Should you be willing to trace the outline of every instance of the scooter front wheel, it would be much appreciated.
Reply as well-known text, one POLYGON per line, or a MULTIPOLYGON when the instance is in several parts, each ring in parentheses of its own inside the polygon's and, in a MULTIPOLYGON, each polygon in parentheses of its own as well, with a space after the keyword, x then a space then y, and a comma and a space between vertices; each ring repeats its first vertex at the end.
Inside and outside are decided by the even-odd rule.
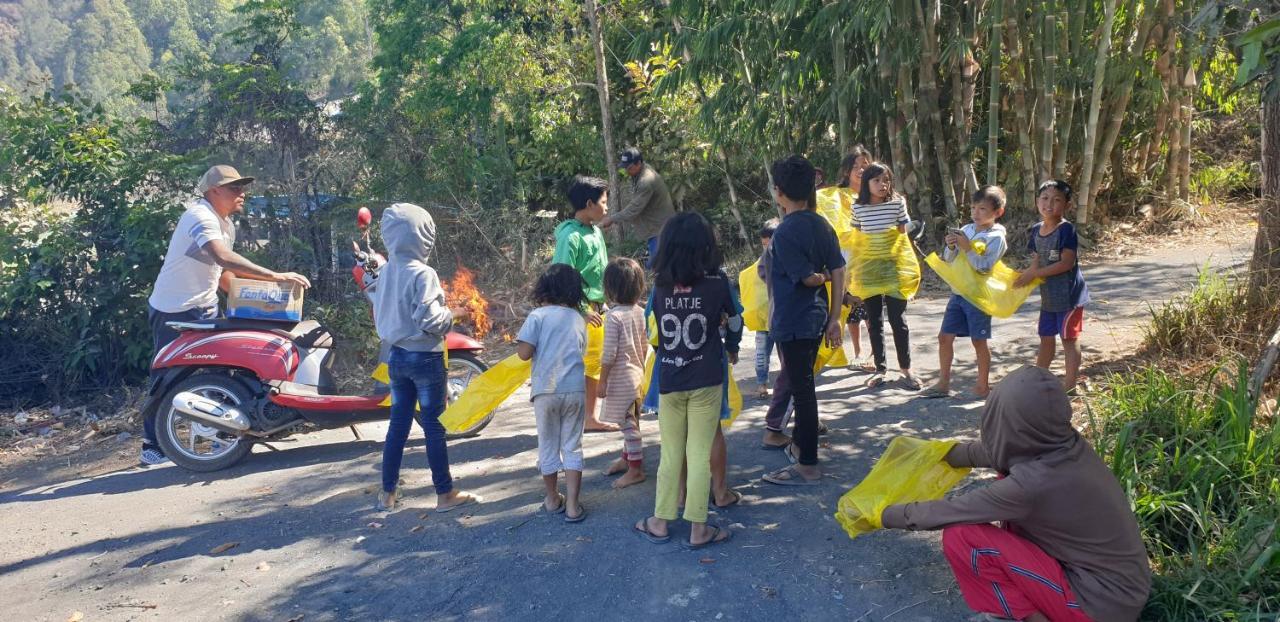
POLYGON ((180 392, 189 392, 228 406, 248 405, 252 399, 251 391, 237 380, 223 373, 203 373, 192 376, 175 385, 165 397, 156 414, 156 433, 158 442, 167 457, 184 469, 200 472, 211 472, 227 468, 238 462, 252 450, 252 440, 236 436, 181 416, 173 405, 173 398, 180 392))
MULTIPOLYGON (((473 354, 469 352, 451 352, 449 354, 449 362, 447 372, 447 389, 448 403, 452 404, 478 376, 488 370, 489 366, 473 354)), ((466 429, 447 435, 448 439, 465 438, 475 436, 492 421, 496 411, 491 411, 475 424, 466 429)))

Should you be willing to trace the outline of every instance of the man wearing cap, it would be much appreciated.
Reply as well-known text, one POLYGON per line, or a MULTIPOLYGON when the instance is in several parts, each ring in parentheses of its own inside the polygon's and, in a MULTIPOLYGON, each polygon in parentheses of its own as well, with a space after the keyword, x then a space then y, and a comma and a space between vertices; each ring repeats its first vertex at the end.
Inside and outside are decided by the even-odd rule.
MULTIPOLYGON (((242 176, 230 165, 218 165, 210 168, 199 180, 196 191, 202 198, 190 203, 177 223, 149 302, 149 321, 153 334, 153 343, 156 353, 177 338, 178 332, 167 326, 167 322, 210 319, 218 315, 218 288, 225 289, 230 276, 299 284, 305 287, 311 286, 307 278, 294 272, 279 273, 259 266, 233 251, 235 232, 231 216, 244 210, 245 190, 254 178, 242 176)), ((144 435, 140 461, 145 465, 159 464, 167 461, 156 440, 154 416, 144 420, 144 435)))
POLYGON ((633 237, 647 240, 650 266, 656 253, 658 235, 666 221, 674 215, 674 209, 668 188, 661 176, 650 166, 645 163, 639 148, 628 148, 619 155, 619 162, 631 179, 631 190, 621 210, 606 216, 599 225, 606 229, 615 224, 630 224, 633 237))

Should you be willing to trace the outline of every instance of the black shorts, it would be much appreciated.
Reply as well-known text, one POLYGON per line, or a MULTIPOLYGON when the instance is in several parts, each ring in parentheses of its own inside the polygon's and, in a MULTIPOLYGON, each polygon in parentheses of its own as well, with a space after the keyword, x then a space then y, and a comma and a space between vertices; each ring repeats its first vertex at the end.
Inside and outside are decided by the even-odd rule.
POLYGON ((860 301, 859 303, 852 307, 846 319, 846 324, 854 324, 860 321, 864 321, 867 319, 867 315, 865 307, 860 301))

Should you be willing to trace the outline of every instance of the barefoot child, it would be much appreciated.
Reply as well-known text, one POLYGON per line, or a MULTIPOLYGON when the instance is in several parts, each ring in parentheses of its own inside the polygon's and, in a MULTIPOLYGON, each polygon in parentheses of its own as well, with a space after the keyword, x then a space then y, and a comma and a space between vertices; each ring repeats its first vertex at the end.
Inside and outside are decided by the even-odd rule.
POLYGON ((1038 332, 1041 338, 1036 365, 1048 369, 1056 355, 1056 339, 1061 338, 1065 356, 1065 375, 1063 384, 1068 392, 1074 391, 1081 362, 1078 340, 1083 328, 1084 307, 1089 301, 1089 292, 1078 263, 1078 235, 1073 224, 1065 220, 1064 215, 1072 200, 1072 187, 1064 181, 1051 179, 1040 184, 1037 196, 1037 208, 1043 219, 1029 230, 1028 249, 1032 257, 1032 265, 1015 280, 1014 287, 1022 287, 1037 277, 1045 280, 1040 286, 1042 308, 1039 318, 1038 332))
POLYGON ((605 395, 601 420, 619 425, 623 440, 622 455, 607 468, 606 475, 626 473, 612 484, 614 488, 622 488, 644 481, 642 440, 639 428, 640 400, 639 390, 641 385, 647 348, 647 339, 644 312, 637 304, 645 289, 644 273, 639 263, 626 257, 612 260, 604 272, 604 286, 606 297, 613 306, 605 317, 599 391, 605 395))
MULTIPOLYGON (((867 383, 871 388, 883 384, 886 367, 886 357, 883 332, 883 314, 887 311, 903 386, 911 390, 920 390, 920 382, 912 375, 909 330, 905 317, 907 299, 891 293, 868 297, 863 301, 875 368, 874 375, 867 383)), ((895 227, 904 234, 909 220, 905 198, 894 191, 894 175, 886 165, 874 161, 863 172, 857 201, 853 208, 854 227, 867 234, 883 232, 895 227)), ((858 279, 861 275, 855 274, 851 278, 858 279)))
POLYGON ((585 376, 583 362, 586 346, 586 329, 582 311, 584 279, 572 266, 557 263, 551 265, 535 284, 533 298, 540 306, 529 315, 517 335, 517 355, 523 360, 533 360, 531 374, 531 394, 536 420, 539 454, 539 465, 546 491, 543 507, 549 514, 565 513, 565 522, 581 522, 587 514, 579 499, 583 466, 582 438, 585 419, 585 376), (558 473, 562 468, 565 474, 566 494, 558 493, 558 473))
MULTIPOLYGON (((602 179, 578 175, 572 180, 567 191, 567 197, 574 212, 573 217, 561 223, 555 229, 555 248, 551 262, 568 264, 580 273, 584 281, 586 320, 594 326, 601 326, 605 297, 603 287, 603 274, 608 261, 607 250, 603 233, 597 224, 603 220, 607 211, 607 183, 602 179)), ((586 432, 617 431, 617 426, 600 422, 596 415, 598 392, 597 380, 584 375, 586 402, 586 432)))
POLYGON ((992 468, 1004 476, 989 485, 941 500, 887 506, 879 517, 884 527, 917 530, 942 530, 943 553, 952 568, 965 602, 978 612, 1015 620, 1129 622, 1136 620, 1148 598, 1151 582, 1148 558, 1129 500, 1110 469, 1071 424, 1072 409, 1060 382, 1045 369, 1027 366, 1010 374, 997 385, 986 402, 980 425, 980 441, 955 444, 944 459, 954 467, 992 468))
MULTIPOLYGON (((711 224, 697 212, 682 212, 668 221, 661 233, 655 265, 655 288, 653 306, 658 326, 659 416, 661 451, 654 515, 636 522, 634 529, 655 543, 670 540, 669 521, 676 520, 679 501, 679 482, 682 465, 687 465, 684 519, 692 523, 688 546, 698 548, 727 540, 732 535, 727 529, 706 525, 712 475, 712 449, 718 431, 724 390, 726 362, 736 362, 742 323, 729 321, 727 337, 722 341, 719 328, 726 317, 734 319, 739 315, 727 277, 721 269, 722 257, 711 224)), ((812 193, 812 175, 807 180, 812 193)))
POLYGON ((435 242, 435 225, 427 211, 409 203, 397 203, 386 209, 381 218, 381 233, 388 250, 389 259, 371 293, 377 333, 383 342, 391 345, 388 363, 392 403, 382 462, 382 485, 377 504, 377 510, 391 510, 397 505, 399 474, 406 442, 415 416, 426 435, 426 455, 437 497, 436 509, 443 513, 469 502, 478 501, 478 497, 454 489, 449 467, 444 427, 438 420, 447 402, 446 373, 443 356, 445 334, 452 328, 453 314, 447 305, 437 274, 426 262, 435 242))
MULTIPOLYGON (((974 395, 985 398, 989 391, 989 372, 991 357, 988 342, 991 336, 991 317, 953 290, 945 311, 939 336, 939 380, 924 395, 931 398, 947 397, 951 395, 950 384, 954 342, 957 336, 971 338, 977 361, 977 382, 973 391, 974 395)), ((979 273, 990 272, 1007 249, 1005 228, 996 222, 1003 215, 1006 198, 1004 191, 997 186, 987 186, 978 190, 973 197, 971 207, 972 223, 964 226, 959 232, 949 232, 945 239, 946 245, 941 258, 949 263, 962 253, 965 260, 979 273)))

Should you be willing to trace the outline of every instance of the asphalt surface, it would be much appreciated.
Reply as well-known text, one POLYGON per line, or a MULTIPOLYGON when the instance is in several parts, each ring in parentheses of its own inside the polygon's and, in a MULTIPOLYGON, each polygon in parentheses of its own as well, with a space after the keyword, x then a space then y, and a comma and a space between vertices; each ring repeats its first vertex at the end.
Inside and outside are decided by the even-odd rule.
MULTIPOLYGON (((460 488, 483 495, 484 503, 445 514, 436 513, 418 429, 405 458, 405 503, 390 515, 373 512, 384 424, 361 424, 359 441, 347 430, 318 432, 256 451, 236 467, 214 474, 193 474, 169 465, 52 483, 11 480, 0 494, 0 610, 14 620, 125 620, 372 620, 541 618, 563 620, 633 619, 680 620, 962 620, 970 618, 942 557, 938 533, 879 532, 851 541, 832 517, 839 496, 863 477, 890 437, 901 434, 938 438, 973 438, 982 403, 973 399, 925 400, 893 385, 875 390, 864 389, 865 375, 841 369, 827 371, 819 378, 820 413, 831 429, 820 452, 827 473, 820 486, 796 488, 761 483, 759 476, 786 463, 780 452, 759 449, 765 404, 749 397, 743 415, 728 433, 731 484, 746 495, 742 505, 715 512, 710 519, 736 532, 730 542, 695 551, 684 548, 688 524, 673 522, 673 542, 655 546, 631 531, 631 524, 652 512, 658 452, 656 419, 644 419, 648 482, 615 492, 602 471, 621 446, 615 434, 586 434, 585 523, 571 525, 538 512, 542 486, 536 468, 536 433, 526 391, 515 394, 481 436, 449 444, 452 471, 460 488)), ((1205 264, 1216 270, 1241 264, 1251 249, 1245 244, 1211 255, 1196 249, 1167 248, 1085 271, 1093 295, 1083 339, 1086 359, 1133 349, 1149 305, 1187 290, 1205 264)), ((1016 317, 995 322, 993 380, 1035 357, 1035 297, 1016 317)), ((927 386, 937 368, 935 335, 947 297, 939 293, 914 301, 908 308, 916 370, 927 386)), ((972 385, 972 350, 958 339, 956 389, 972 385)), ((750 334, 735 372, 747 394, 754 388, 750 334)))

